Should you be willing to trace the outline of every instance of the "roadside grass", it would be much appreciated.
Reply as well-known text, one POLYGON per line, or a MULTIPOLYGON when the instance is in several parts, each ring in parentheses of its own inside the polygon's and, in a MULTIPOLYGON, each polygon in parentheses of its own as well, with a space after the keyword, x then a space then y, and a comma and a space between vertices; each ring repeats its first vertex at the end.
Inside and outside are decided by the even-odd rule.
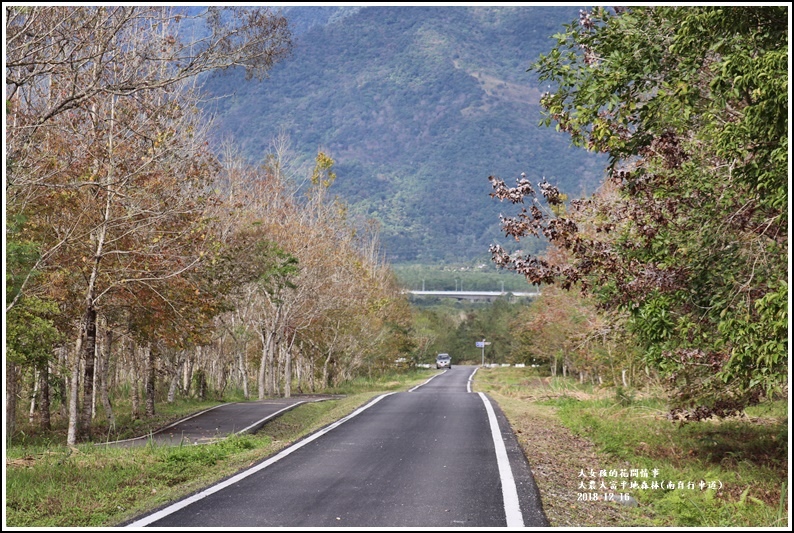
POLYGON ((126 517, 129 512, 159 505, 178 495, 186 494, 213 480, 216 474, 235 461, 230 459, 249 455, 252 448, 267 449, 271 446, 269 438, 242 436, 227 439, 215 444, 199 446, 148 446, 140 448, 115 448, 86 445, 61 448, 7 463, 6 480, 6 525, 13 527, 97 527, 109 525, 126 517), (209 472, 208 466, 220 467, 209 472))
MULTIPOLYGON (((122 524, 141 514, 188 495, 266 459, 297 440, 345 416, 381 393, 409 388, 426 380, 433 372, 426 370, 417 371, 358 381, 344 388, 323 393, 347 394, 342 398, 302 404, 270 422, 254 435, 233 436, 216 443, 194 446, 166 446, 150 444, 144 447, 122 448, 85 444, 65 446, 65 433, 58 427, 52 433, 31 432, 6 448, 6 527, 110 527, 122 524)), ((117 435, 144 436, 164 424, 222 402, 197 402, 183 401, 161 409, 156 422, 151 420, 129 427, 117 427, 117 435)), ((122 426, 125 418, 117 417, 117 426, 122 426)))
POLYGON ((380 392, 385 392, 401 390, 407 387, 414 386, 417 382, 421 382, 436 373, 435 370, 432 371, 419 368, 407 371, 391 373, 380 377, 376 376, 361 376, 349 381, 344 382, 336 387, 331 387, 323 391, 324 394, 354 394, 376 390, 380 392))
MULTIPOLYGON (((537 409, 551 409, 556 418, 576 435, 594 443, 600 455, 600 467, 579 469, 578 491, 594 494, 629 494, 640 504, 626 517, 626 526, 747 527, 788 527, 788 406, 784 399, 747 409, 744 417, 710 421, 683 423, 669 420, 661 391, 639 391, 583 385, 571 379, 542 377, 531 369, 498 368, 479 371, 475 381, 501 404, 533 402, 537 409)), ((533 450, 525 450, 530 458, 533 450)))

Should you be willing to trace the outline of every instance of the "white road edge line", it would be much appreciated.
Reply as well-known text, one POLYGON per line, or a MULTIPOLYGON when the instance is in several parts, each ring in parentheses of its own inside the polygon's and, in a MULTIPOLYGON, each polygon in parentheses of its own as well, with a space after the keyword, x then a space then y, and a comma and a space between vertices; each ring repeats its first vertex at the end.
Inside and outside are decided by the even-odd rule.
POLYGON ((516 486, 505 447, 494 410, 490 402, 484 393, 480 392, 479 394, 485 405, 491 429, 491 432, 494 443, 498 467, 500 474, 507 527, 524 527, 523 516, 521 512, 516 486))
POLYGON ((104 445, 115 444, 134 441, 144 439, 148 439, 154 435, 164 432, 168 429, 179 424, 212 410, 228 405, 230 405, 235 402, 224 403, 201 411, 176 421, 148 435, 141 436, 127 439, 105 442, 99 442, 95 445, 104 445))
POLYGON ((287 406, 276 412, 260 420, 235 433, 242 434, 255 427, 272 418, 277 416, 283 412, 291 409, 307 401, 303 400, 287 406))
POLYGON ((467 392, 470 393, 472 392, 471 386, 474 378, 474 376, 479 368, 480 367, 476 367, 469 377, 467 383, 467 392))
POLYGON ((407 392, 412 392, 416 390, 422 386, 427 384, 428 383, 433 379, 446 372, 447 371, 445 368, 444 372, 439 373, 434 375, 429 378, 424 382, 408 390, 407 392))
POLYGON ((247 477, 269 466, 325 434, 364 411, 386 397, 395 393, 391 392, 382 395, 354 411, 352 413, 293 445, 283 450, 271 458, 222 482, 212 486, 194 495, 179 501, 163 509, 127 525, 126 527, 141 527, 146 526, 210 495, 238 482, 247 477))

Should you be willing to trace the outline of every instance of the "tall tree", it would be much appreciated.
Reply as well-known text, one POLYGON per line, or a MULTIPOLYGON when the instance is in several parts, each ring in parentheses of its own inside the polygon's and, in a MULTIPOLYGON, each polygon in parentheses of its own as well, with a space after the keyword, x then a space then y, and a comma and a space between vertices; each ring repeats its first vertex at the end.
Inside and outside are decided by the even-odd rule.
MULTIPOLYGON (((492 249, 495 261, 525 274, 530 281, 581 287, 596 296, 604 307, 628 314, 628 326, 645 349, 647 360, 668 377, 678 413, 696 419, 732 413, 779 390, 787 378, 788 233, 787 229, 788 19, 786 6, 708 6, 704 7, 636 7, 582 11, 579 21, 566 26, 549 54, 541 56, 532 68, 555 88, 541 98, 547 123, 569 133, 575 144, 610 155, 607 178, 617 189, 616 195, 603 190, 587 200, 571 202, 570 212, 551 217, 536 204, 503 221, 506 233, 519 239, 541 233, 554 245, 570 253, 570 261, 560 265, 535 257, 512 256, 499 246, 492 249)), ((492 176, 495 197, 521 203, 526 198, 538 199, 531 183, 521 178, 514 189, 492 176)), ((557 188, 541 182, 541 193, 551 205, 562 205, 557 188)))
MULTIPOLYGON (((234 67, 244 67, 248 76, 263 77, 274 63, 288 55, 291 45, 286 19, 263 8, 212 7, 189 11, 178 8, 158 6, 83 7, 37 6, 11 6, 6 9, 6 81, 8 104, 6 145, 7 155, 7 195, 9 215, 22 216, 28 201, 40 191, 52 186, 49 182, 58 168, 52 166, 53 158, 36 147, 42 137, 58 135, 56 119, 66 114, 89 113, 98 99, 120 98, 135 99, 139 94, 168 88, 207 72, 234 67)), ((34 268, 46 264, 51 254, 66 242, 67 234, 59 240, 39 244, 40 249, 34 268)), ((6 308, 13 306, 27 285, 24 277, 6 308)))
MULTIPOLYGON (((101 301, 123 306, 145 294, 158 301, 180 327, 190 322, 177 319, 189 313, 183 297, 175 296, 196 282, 185 276, 201 262, 206 235, 202 219, 208 196, 206 186, 217 170, 202 134, 206 123, 199 115, 188 82, 203 73, 236 66, 245 67, 249 75, 260 77, 290 50, 286 19, 261 8, 209 8, 189 11, 164 7, 8 7, 6 20, 7 42, 6 82, 9 98, 7 128, 7 182, 8 214, 15 222, 10 240, 21 245, 14 250, 38 248, 33 260, 13 261, 14 265, 31 265, 29 272, 48 271, 49 287, 71 295, 69 308, 81 309, 79 346, 85 368, 82 424, 77 428, 76 409, 70 409, 70 443, 86 433, 90 419, 97 316, 101 301), (81 287, 80 306, 74 306, 75 287, 81 287)), ((18 272, 11 287, 16 291, 5 307, 10 311, 29 289, 33 276, 18 272)))
POLYGON ((369 360, 396 360, 395 350, 401 350, 401 331, 406 331, 407 313, 400 313, 402 298, 378 257, 376 231, 355 225, 348 217, 344 205, 329 195, 328 190, 334 179, 332 158, 322 152, 317 155, 313 170, 293 165, 285 137, 276 140, 264 166, 255 169, 236 162, 233 152, 226 153, 223 164, 226 172, 224 209, 233 209, 229 216, 238 222, 222 231, 226 238, 214 268, 237 282, 236 290, 231 292, 230 304, 237 306, 236 315, 248 317, 250 330, 258 333, 261 351, 258 368, 258 392, 260 396, 279 394, 290 395, 294 381, 300 387, 317 381, 324 384, 351 377, 369 360), (298 185, 303 182, 310 184, 302 195, 298 185))

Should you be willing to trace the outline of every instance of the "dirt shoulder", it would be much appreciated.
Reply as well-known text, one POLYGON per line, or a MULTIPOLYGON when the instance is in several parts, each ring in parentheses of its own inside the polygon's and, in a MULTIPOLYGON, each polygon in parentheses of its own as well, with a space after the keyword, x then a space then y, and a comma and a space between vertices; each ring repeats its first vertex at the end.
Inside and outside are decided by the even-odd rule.
POLYGON ((602 465, 602 460, 591 442, 574 434, 557 421, 553 407, 539 405, 530 397, 519 400, 500 396, 498 393, 488 392, 498 402, 511 424, 530 464, 535 480, 540 492, 545 513, 552 527, 621 527, 636 526, 637 509, 617 502, 584 501, 578 496, 584 491, 579 488, 582 470, 589 473, 591 469, 598 470, 602 465))

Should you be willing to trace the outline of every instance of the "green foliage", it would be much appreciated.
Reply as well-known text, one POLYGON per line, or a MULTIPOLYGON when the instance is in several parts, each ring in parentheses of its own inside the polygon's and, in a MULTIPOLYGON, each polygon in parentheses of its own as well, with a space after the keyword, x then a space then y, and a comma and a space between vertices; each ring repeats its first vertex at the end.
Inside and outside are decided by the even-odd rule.
POLYGON ((294 289, 296 286, 293 280, 299 271, 298 260, 297 258, 279 249, 274 249, 269 261, 263 264, 268 265, 265 271, 258 277, 257 282, 267 293, 275 298, 283 289, 294 289))
POLYGON ((231 240, 216 253, 204 270, 208 282, 216 293, 227 295, 249 283, 256 283, 268 294, 276 296, 284 289, 295 288, 294 279, 299 272, 298 259, 285 251, 276 243, 272 242, 256 223, 248 227, 240 227, 231 240))
POLYGON ((788 334, 788 285, 786 281, 781 280, 777 290, 768 293, 754 302, 756 316, 749 315, 739 316, 725 312, 726 319, 720 322, 718 326, 720 332, 733 347, 731 356, 721 374, 722 380, 727 381, 739 378, 743 382, 747 382, 751 388, 762 386, 767 397, 780 392, 787 372, 788 334))
MULTIPOLYGON (((255 435, 232 436, 213 444, 171 447, 149 445, 137 448, 118 448, 91 446, 70 449, 56 447, 42 451, 16 447, 10 451, 13 458, 21 458, 9 468, 8 485, 15 492, 7 497, 8 523, 14 527, 51 526, 69 527, 94 526, 112 526, 141 513, 183 496, 241 470, 312 432, 347 415, 379 393, 389 390, 404 390, 427 380, 428 371, 412 371, 381 376, 370 380, 358 379, 344 390, 349 397, 336 400, 310 403, 293 409, 269 423, 255 435)), ((182 415, 193 412, 196 408, 183 404, 182 415)))
POLYGON ((330 170, 332 169, 334 163, 333 159, 323 152, 319 152, 316 158, 316 164, 311 177, 311 181, 312 185, 327 188, 331 186, 336 178, 336 174, 330 170))
POLYGON ((255 448, 255 444, 250 436, 242 436, 236 435, 224 439, 217 443, 202 445, 186 445, 174 447, 166 446, 159 448, 164 469, 169 470, 175 467, 183 468, 187 465, 194 465, 199 468, 213 466, 219 461, 234 453, 255 448))
POLYGON ((31 271, 41 255, 36 243, 24 239, 22 235, 23 229, 27 221, 27 217, 7 212, 6 221, 7 226, 6 231, 5 247, 6 267, 5 271, 6 293, 6 301, 7 305, 17 296, 28 275, 35 277, 37 273, 31 271))
POLYGON ((622 386, 617 386, 615 389, 615 399, 619 405, 624 406, 624 407, 630 405, 634 400, 634 396, 632 392, 623 388, 622 386))
MULTIPOLYGON (((746 6, 664 7, 638 6, 584 11, 556 37, 556 46, 531 66, 541 79, 556 86, 540 100, 546 111, 544 122, 570 134, 574 144, 609 155, 609 179, 598 193, 550 222, 544 230, 553 245, 571 254, 565 265, 526 267, 527 275, 554 277, 565 287, 577 282, 599 298, 602 307, 630 316, 627 324, 653 364, 665 373, 683 416, 696 419, 729 414, 778 392, 787 378, 787 286, 788 102, 788 27, 786 6, 746 6)), ((508 197, 514 190, 498 190, 500 199, 508 197)))
POLYGON ((54 319, 59 313, 57 305, 53 302, 34 297, 23 297, 6 315, 5 327, 6 341, 6 356, 12 361, 18 364, 39 366, 46 363, 52 356, 54 347, 63 341, 63 336, 54 323, 54 319))
POLYGON ((219 477, 231 465, 239 467, 246 453, 271 446, 271 438, 246 435, 230 437, 214 444, 187 446, 148 446, 128 449, 87 446, 65 448, 53 447, 40 451, 27 450, 9 469, 7 490, 11 490, 7 497, 8 524, 17 527, 43 526, 58 527, 97 527, 118 521, 126 512, 147 501, 157 504, 160 492, 166 494, 172 489, 179 491, 182 484, 219 477))
POLYGON ((637 341, 645 349, 645 359, 655 367, 668 372, 676 365, 663 356, 661 347, 673 338, 675 331, 675 324, 671 310, 671 302, 668 296, 657 292, 656 296, 648 298, 642 306, 632 310, 627 321, 627 329, 634 334, 637 341))
POLYGON ((565 425, 595 443, 609 460, 599 468, 627 468, 658 470, 657 480, 674 481, 676 489, 636 489, 630 492, 640 503, 646 516, 657 526, 697 527, 785 526, 785 515, 780 512, 779 502, 786 494, 785 480, 787 464, 787 443, 786 417, 769 419, 763 424, 737 419, 710 424, 689 424, 680 426, 660 416, 649 416, 649 412, 661 413, 665 405, 653 399, 639 399, 635 396, 631 402, 593 399, 575 400, 570 397, 562 397, 552 402, 565 425), (694 482, 694 489, 678 488, 678 481, 694 482), (714 489, 699 486, 700 481, 719 482, 714 489))
MULTIPOLYGON (((514 426, 528 433, 533 427, 514 417, 513 412, 536 413, 550 424, 560 423, 577 436, 575 454, 560 472, 565 478, 561 484, 575 491, 580 479, 570 465, 578 460, 585 470, 585 484, 590 480, 590 468, 595 472, 594 481, 617 482, 617 489, 597 492, 629 493, 640 504, 621 519, 613 514, 609 519, 619 521, 611 526, 680 527, 781 527, 787 527, 788 471, 788 401, 780 400, 747 409, 747 417, 693 424, 672 423, 666 416, 668 404, 664 395, 623 388, 622 392, 631 396, 631 403, 622 402, 609 391, 564 378, 538 379, 537 369, 511 367, 487 369, 476 374, 474 386, 496 398, 514 426), (650 486, 653 480, 674 482, 675 488, 650 486), (595 453, 581 453, 592 442, 595 453), (629 484, 624 491, 620 484, 625 480, 629 484), (625 469, 626 477, 620 477, 620 469, 625 469), (632 489, 631 481, 640 485, 632 489)), ((579 524, 588 525, 590 511, 579 524)), ((559 493, 551 492, 550 497, 557 498, 559 493)))
POLYGON ((415 334, 422 349, 417 362, 424 363, 433 363, 438 353, 450 353, 454 364, 462 364, 466 362, 480 363, 483 356, 482 349, 476 347, 475 343, 485 338, 491 344, 485 348, 484 356, 487 363, 505 363, 513 361, 515 339, 510 326, 511 318, 533 304, 529 302, 509 302, 504 299, 498 299, 490 303, 443 302, 439 304, 414 306, 414 324, 415 334))

